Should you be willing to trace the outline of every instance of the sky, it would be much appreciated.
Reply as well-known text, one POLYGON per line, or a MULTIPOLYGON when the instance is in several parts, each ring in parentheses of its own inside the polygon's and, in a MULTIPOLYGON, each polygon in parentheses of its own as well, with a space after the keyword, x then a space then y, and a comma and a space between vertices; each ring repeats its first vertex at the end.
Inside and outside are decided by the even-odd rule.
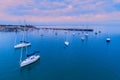
POLYGON ((120 24, 120 0, 0 0, 0 24, 23 24, 24 20, 29 24, 72 24, 89 23, 98 23, 96 24, 103 23, 107 23, 120 24))

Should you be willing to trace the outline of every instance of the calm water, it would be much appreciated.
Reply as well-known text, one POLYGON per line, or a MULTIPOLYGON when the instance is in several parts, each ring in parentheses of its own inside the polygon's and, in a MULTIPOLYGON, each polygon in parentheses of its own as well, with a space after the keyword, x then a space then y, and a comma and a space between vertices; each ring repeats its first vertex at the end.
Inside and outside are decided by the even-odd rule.
MULTIPOLYGON (((95 31, 101 30, 103 32, 95 36, 94 32, 89 32, 89 34, 88 38, 85 38, 85 42, 81 41, 81 36, 83 36, 85 32, 75 32, 74 30, 75 36, 72 35, 73 31, 68 31, 67 39, 70 43, 70 44, 67 48, 64 44, 65 38, 66 38, 65 31, 60 31, 44 30, 36 31, 38 30, 28 32, 26 37, 32 44, 32 46, 28 48, 28 52, 30 52, 36 50, 40 50, 40 56, 41 56, 40 60, 33 64, 26 67, 22 68, 19 67, 20 52, 20 49, 15 49, 13 48, 15 41, 16 33, 12 32, 0 32, 0 80, 120 80, 120 32, 120 28, 116 27, 104 27, 100 28, 95 28, 95 31), (109 44, 105 41, 107 36, 111 36, 111 41, 109 44), (54 34, 57 32, 57 35, 54 34)), ((21 32, 20 32, 18 33, 17 34, 17 43, 21 38, 21 32)), ((25 54, 23 54, 23 59, 25 59, 25 54)))

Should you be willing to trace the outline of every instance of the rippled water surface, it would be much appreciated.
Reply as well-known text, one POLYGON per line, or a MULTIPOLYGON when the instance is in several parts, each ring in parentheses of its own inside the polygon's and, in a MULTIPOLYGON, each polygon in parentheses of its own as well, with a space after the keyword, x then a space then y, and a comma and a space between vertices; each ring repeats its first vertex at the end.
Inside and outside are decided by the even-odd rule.
MULTIPOLYGON (((0 80, 120 80, 120 28, 116 27, 104 27, 100 28, 94 28, 94 32, 88 32, 88 37, 84 36, 86 33, 87 32, 73 31, 67 31, 67 35, 66 36, 66 31, 41 30, 28 31, 26 36, 25 36, 27 40, 31 42, 32 46, 28 47, 28 53, 33 51, 36 50, 40 50, 40 60, 33 64, 25 67, 24 68, 20 68, 19 64, 20 58, 20 49, 14 49, 15 39, 16 38, 18 43, 20 41, 22 36, 22 32, 18 32, 17 34, 13 32, 0 32, 0 80), (66 41, 66 37, 70 44, 67 48, 64 44, 65 39, 66 41), (108 37, 112 38, 110 43, 106 43, 106 38, 108 37), (84 41, 81 41, 82 36, 86 37, 84 41), (102 31, 96 35, 95 34, 96 30, 97 32, 100 30, 102 31), (75 35, 72 34, 75 33, 75 35)), ((26 54, 23 53, 23 61, 26 57, 26 54)))

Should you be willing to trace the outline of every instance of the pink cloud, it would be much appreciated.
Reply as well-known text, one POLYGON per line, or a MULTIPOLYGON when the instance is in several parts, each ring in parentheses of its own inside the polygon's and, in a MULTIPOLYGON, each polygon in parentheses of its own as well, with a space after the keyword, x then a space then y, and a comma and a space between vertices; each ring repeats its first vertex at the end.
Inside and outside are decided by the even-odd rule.
POLYGON ((113 0, 113 2, 118 3, 120 3, 120 0, 113 0))
POLYGON ((111 13, 107 14, 109 13, 99 14, 95 14, 97 15, 91 14, 85 14, 77 16, 56 16, 58 17, 51 16, 42 16, 44 17, 38 16, 30 16, 32 15, 26 16, 17 16, 3 15, 0 16, 2 19, 2 20, 9 21, 19 21, 19 20, 23 21, 24 19, 29 22, 34 22, 38 23, 45 22, 55 22, 53 23, 58 22, 77 22, 75 21, 80 22, 99 22, 115 20, 120 20, 120 17, 117 16, 120 16, 120 12, 113 12, 115 13, 111 13))
MULTIPOLYGON (((68 5, 62 2, 58 3, 60 2, 47 2, 45 1, 41 3, 35 4, 34 4, 34 0, 19 0, 21 1, 15 0, 1 0, 0 3, 0 21, 19 21, 19 20, 23 21, 24 19, 29 22, 34 22, 38 23, 45 22, 43 23, 52 22, 98 22, 109 21, 120 20, 120 12, 115 12, 107 13, 103 10, 101 6, 105 4, 105 1, 99 1, 93 4, 88 4, 94 2, 94 0, 86 0, 82 1, 76 0, 65 0, 67 1, 71 1, 74 3, 68 5), (35 7, 30 10, 22 10, 19 12, 24 12, 36 14, 38 15, 27 15, 21 16, 15 15, 11 15, 6 12, 6 9, 9 7, 14 8, 19 5, 23 5, 27 7, 32 4, 36 6, 37 7, 35 7), (59 16, 62 14, 68 13, 73 10, 75 9, 79 11, 90 10, 95 10, 95 11, 99 10, 102 12, 100 13, 90 13, 77 15, 65 16, 66 15, 59 16), (52 10, 40 10, 38 7, 40 4, 45 5, 48 7, 54 6, 52 7, 54 7, 58 5, 59 6, 65 6, 64 8, 60 8, 52 10), (75 7, 74 9, 74 5, 75 5, 78 4, 82 5, 81 7, 76 9, 75 7), (45 15, 43 16, 39 15, 41 14, 45 15), (48 15, 44 16, 46 15, 43 14, 50 14, 48 15), (83 5, 86 4, 85 6, 83 5)), ((120 0, 113 0, 116 2, 120 2, 120 0)))

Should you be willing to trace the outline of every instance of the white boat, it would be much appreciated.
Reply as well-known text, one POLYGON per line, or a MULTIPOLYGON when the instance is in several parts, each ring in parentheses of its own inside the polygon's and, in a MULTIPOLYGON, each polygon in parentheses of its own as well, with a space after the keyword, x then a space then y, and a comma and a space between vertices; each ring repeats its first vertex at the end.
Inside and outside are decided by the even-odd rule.
POLYGON ((85 39, 85 37, 82 36, 81 39, 83 42, 85 39))
POLYGON ((67 32, 66 34, 65 41, 64 43, 67 47, 69 45, 69 41, 67 39, 67 32))
POLYGON ((67 46, 70 44, 68 43, 70 42, 66 41, 63 43, 67 46))
POLYGON ((18 48, 30 46, 32 44, 28 42, 27 43, 23 42, 24 43, 21 43, 14 45, 14 48, 18 48))
POLYGON ((14 48, 20 48, 30 46, 32 44, 29 42, 25 41, 25 27, 24 29, 22 39, 22 41, 19 41, 21 42, 16 44, 16 37, 15 39, 15 43, 14 48))
POLYGON ((75 34, 76 33, 72 33, 73 37, 75 34))
POLYGON ((23 67, 31 64, 35 62, 40 59, 40 55, 39 55, 35 53, 39 53, 39 51, 36 51, 31 54, 27 54, 27 46, 26 48, 26 52, 27 58, 24 60, 22 60, 22 56, 23 48, 22 46, 21 50, 20 63, 20 67, 23 67))
POLYGON ((106 42, 110 42, 111 39, 108 37, 107 39, 106 37, 106 42))
POLYGON ((85 34, 86 38, 89 34, 87 33, 85 34))
POLYGON ((33 55, 29 57, 24 60, 20 63, 20 67, 22 67, 26 66, 35 62, 39 59, 40 59, 40 56, 38 55, 33 55))

